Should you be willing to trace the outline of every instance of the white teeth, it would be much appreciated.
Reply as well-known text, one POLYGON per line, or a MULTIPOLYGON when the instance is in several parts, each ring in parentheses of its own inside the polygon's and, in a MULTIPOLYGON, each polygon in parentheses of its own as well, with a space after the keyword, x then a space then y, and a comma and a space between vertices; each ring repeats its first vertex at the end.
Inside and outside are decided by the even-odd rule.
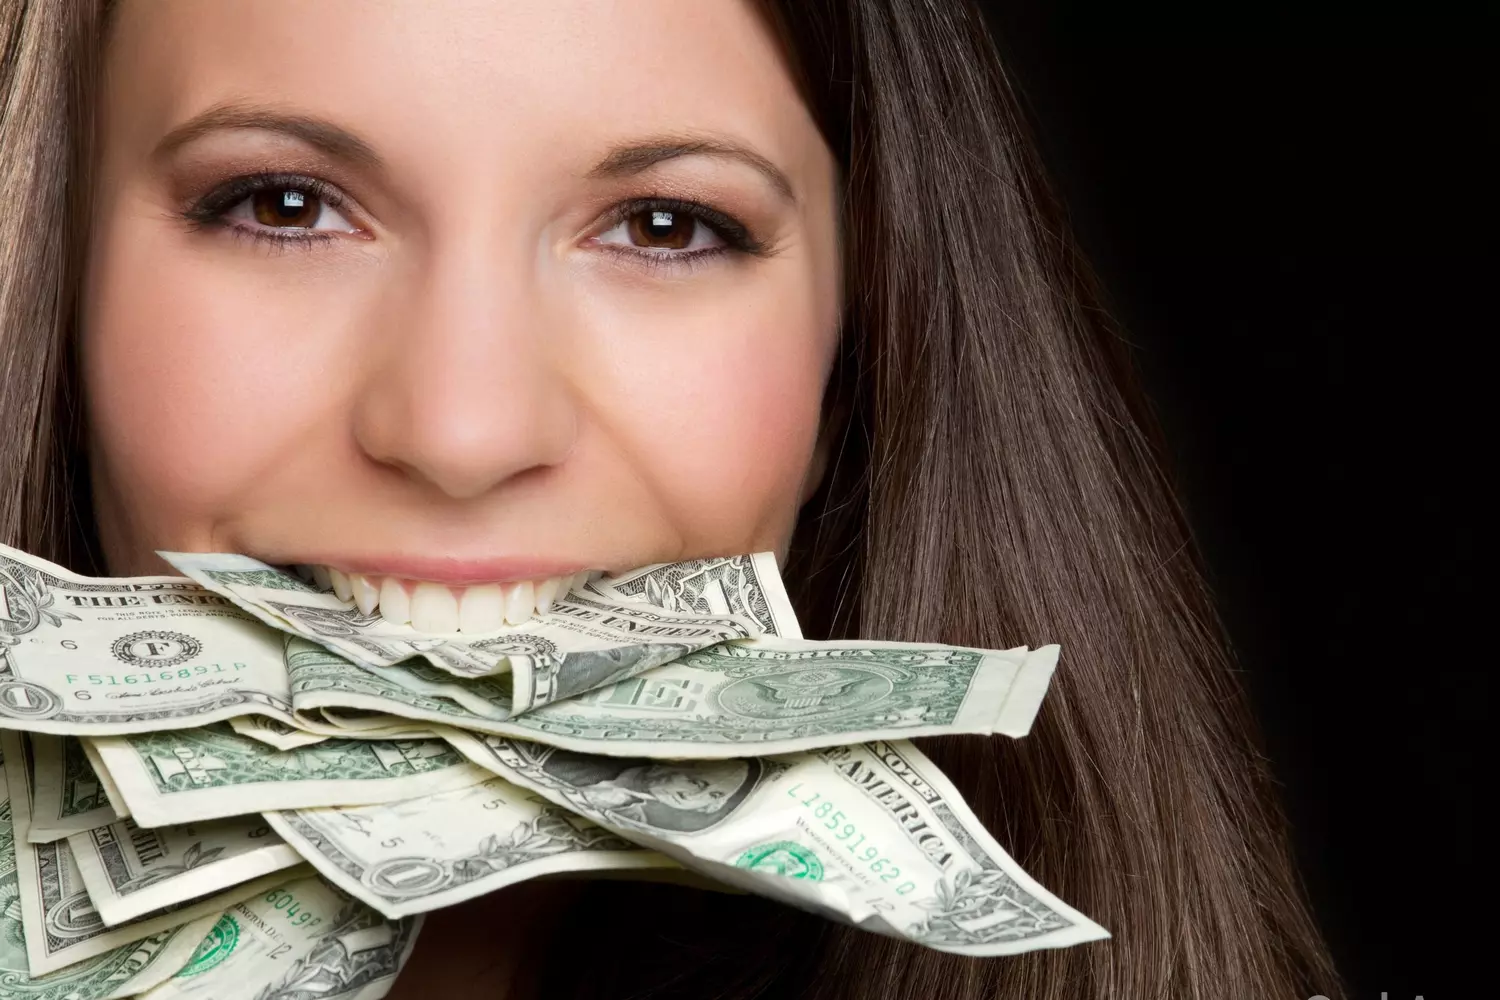
POLYGON ((418 582, 412 596, 410 610, 412 627, 418 630, 429 632, 452 632, 458 629, 458 604, 452 592, 446 585, 423 581, 418 582))
POLYGON ((603 570, 599 570, 589 570, 587 573, 587 582, 593 582, 602 578, 605 574, 603 570))
POLYGON ((349 574, 349 581, 353 594, 353 598, 363 614, 370 615, 380 603, 380 589, 363 574, 349 574))
POLYGON ((535 596, 533 584, 528 580, 508 586, 506 590, 505 619, 508 624, 517 625, 530 619, 535 610, 535 596))
POLYGON ((504 624, 504 592, 498 583, 467 587, 458 604, 458 629, 462 632, 483 632, 498 629, 504 624))
POLYGON ((601 571, 583 571, 565 576, 505 584, 478 584, 466 587, 453 587, 443 584, 345 572, 325 565, 296 565, 298 574, 322 589, 330 589, 342 600, 353 601, 364 615, 378 613, 388 622, 430 632, 490 632, 507 625, 520 625, 535 616, 548 614, 559 599, 603 575, 601 571))
POLYGON ((394 624, 407 624, 410 620, 410 603, 406 592, 399 580, 393 577, 386 577, 381 586, 379 596, 379 608, 382 615, 386 620, 394 624))
POLYGON ((544 615, 549 612, 558 595, 561 582, 559 578, 553 577, 545 580, 536 585, 535 596, 535 610, 538 615, 544 615))

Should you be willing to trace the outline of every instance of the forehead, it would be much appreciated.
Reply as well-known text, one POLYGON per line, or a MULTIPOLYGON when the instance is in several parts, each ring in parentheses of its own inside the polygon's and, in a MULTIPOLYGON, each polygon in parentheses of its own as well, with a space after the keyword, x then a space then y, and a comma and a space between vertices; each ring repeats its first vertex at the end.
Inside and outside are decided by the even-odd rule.
POLYGON ((462 152, 470 163, 544 163, 616 137, 666 128, 712 130, 742 139, 791 171, 809 167, 816 130, 782 61, 783 55, 750 0, 255 0, 123 0, 106 49, 105 116, 124 117, 144 142, 216 103, 240 100, 286 105, 349 124, 379 146, 398 169, 401 157, 462 152))

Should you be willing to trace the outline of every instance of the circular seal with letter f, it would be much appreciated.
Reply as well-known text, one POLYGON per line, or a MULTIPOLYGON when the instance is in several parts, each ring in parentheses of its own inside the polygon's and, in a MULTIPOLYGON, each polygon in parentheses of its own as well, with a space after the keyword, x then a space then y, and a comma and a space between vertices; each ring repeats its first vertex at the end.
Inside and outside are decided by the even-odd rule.
POLYGON ((201 641, 181 633, 166 631, 142 631, 123 636, 113 643, 111 650, 115 657, 128 665, 144 667, 171 667, 187 661, 197 656, 202 650, 201 641))

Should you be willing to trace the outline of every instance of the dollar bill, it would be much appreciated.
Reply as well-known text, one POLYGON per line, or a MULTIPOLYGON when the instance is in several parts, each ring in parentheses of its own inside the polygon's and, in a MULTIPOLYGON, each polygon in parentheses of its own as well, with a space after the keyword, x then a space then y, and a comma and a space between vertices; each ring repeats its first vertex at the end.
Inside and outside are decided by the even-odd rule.
POLYGON ((349 1000, 377 1000, 387 993, 414 946, 422 922, 421 916, 391 922, 317 877, 293 881, 230 908, 218 921, 183 968, 169 980, 143 996, 141 1000, 229 1000, 240 997, 258 1000, 312 1000, 315 996, 349 1000))
POLYGON ((244 555, 158 552, 178 570, 272 626, 308 638, 367 667, 386 667, 417 657, 458 678, 504 675, 495 680, 507 690, 507 713, 518 713, 623 679, 691 652, 723 641, 760 635, 756 620, 732 614, 712 615, 669 611, 638 601, 607 602, 577 591, 559 598, 548 613, 523 624, 476 635, 435 635, 391 623, 378 614, 363 614, 354 603, 314 588, 293 575, 244 555))
POLYGON ((670 761, 589 756, 525 741, 485 739, 496 774, 633 841, 655 848, 693 870, 733 886, 870 930, 936 949, 974 956, 1006 955, 1106 938, 1109 933, 1031 879, 990 835, 939 770, 910 743, 881 741, 784 756, 703 761, 670 761))
POLYGON ((420 720, 463 750, 476 733, 516 737, 583 752, 630 756, 703 758, 772 754, 873 740, 962 733, 1024 735, 1030 728, 1055 668, 1059 647, 986 651, 936 645, 864 642, 819 643, 765 638, 711 647, 604 688, 509 717, 493 705, 505 695, 492 679, 459 680, 422 663, 368 670, 319 649, 303 647, 287 656, 294 699, 301 714, 320 708, 323 721, 338 725, 344 707, 420 720))
MULTIPOLYGON (((382 712, 371 712, 355 709, 325 709, 311 708, 307 711, 297 713, 297 724, 307 732, 325 738, 340 738, 355 737, 363 739, 406 740, 420 740, 434 737, 433 727, 422 722, 390 715, 382 712), (337 720, 329 719, 336 714, 337 720)), ((287 637, 294 642, 303 642, 293 637, 287 637)))
MULTIPOLYGON (((282 871, 303 862, 300 854, 272 832, 260 814, 146 830, 128 819, 68 837, 67 843, 93 908, 108 927, 128 922, 147 914, 194 900, 237 886, 232 898, 239 898, 286 880, 282 871)), ((221 912, 231 899, 222 897, 207 908, 221 912)))
POLYGON ((143 827, 156 827, 282 809, 392 801, 475 784, 490 777, 490 772, 467 761, 456 749, 442 739, 395 740, 335 739, 288 751, 279 751, 255 739, 239 735, 226 724, 198 728, 106 738, 89 741, 118 788, 135 822, 143 827))
MULTIPOLYGON (((130 813, 122 795, 102 761, 92 741, 80 740, 88 763, 100 784, 112 811, 121 819, 129 817, 130 813)), ((26 742, 29 748, 31 739, 39 734, 28 734, 26 742)))
POLYGON ((330 739, 347 738, 390 740, 425 739, 437 738, 434 726, 427 724, 414 725, 413 721, 393 716, 375 715, 331 709, 317 712, 299 722, 309 726, 310 730, 330 739))
POLYGON ((279 636, 225 599, 188 580, 172 577, 86 578, 31 555, 0 544, 0 728, 58 734, 97 735, 150 731, 204 723, 259 712, 291 722, 291 706, 279 636))
POLYGON ((111 805, 106 788, 90 763, 83 744, 77 737, 36 734, 31 737, 33 774, 34 807, 27 839, 34 843, 55 841, 71 835, 108 824, 122 818, 111 805))
POLYGON ((297 708, 296 725, 317 733, 325 725, 346 733, 385 735, 392 727, 437 724, 478 726, 502 722, 512 717, 510 689, 502 678, 492 676, 469 679, 457 678, 424 661, 411 660, 389 667, 362 666, 307 640, 294 639, 288 643, 287 661, 290 685, 297 708))
MULTIPOLYGON (((495 724, 470 728, 540 742, 580 752, 627 756, 702 758, 779 754, 873 740, 960 734, 1002 734, 1020 738, 1029 731, 1055 668, 1059 646, 990 651, 932 645, 854 641, 831 643, 763 639, 711 647, 622 682, 495 724)), ((461 740, 479 739, 475 733, 463 732, 461 740)), ((452 729, 440 733, 453 740, 452 729)))
POLYGON ((495 777, 480 785, 397 803, 266 813, 269 823, 328 879, 391 918, 444 907, 542 875, 566 872, 678 867, 672 861, 495 777))
POLYGON ((279 750, 293 750, 320 742, 329 737, 308 732, 270 717, 257 715, 245 715, 229 719, 230 726, 239 734, 259 740, 279 750))
MULTIPOLYGON (((171 977, 191 956, 197 944, 218 919, 211 916, 145 937, 50 973, 33 972, 28 965, 25 943, 26 930, 11 904, 0 910, 0 994, 8 1000, 109 1000, 138 995, 171 977)), ((14 901, 16 889, 16 868, 0 854, 0 897, 14 901)), ((0 852, 3 852, 6 818, 5 806, 0 803, 0 852)))
POLYGON ((65 841, 29 845, 24 836, 29 813, 29 775, 20 733, 0 733, 0 850, 0 991, 0 995, 51 1000, 104 998, 134 994, 179 970, 222 910, 175 912, 116 929, 106 928, 88 899, 65 841))
POLYGON ((773 552, 765 552, 748 555, 702 559, 650 566, 613 577, 593 581, 587 586, 602 596, 641 601, 670 611, 709 615, 731 614, 754 619, 763 634, 790 639, 802 639, 802 633, 780 577, 773 552))

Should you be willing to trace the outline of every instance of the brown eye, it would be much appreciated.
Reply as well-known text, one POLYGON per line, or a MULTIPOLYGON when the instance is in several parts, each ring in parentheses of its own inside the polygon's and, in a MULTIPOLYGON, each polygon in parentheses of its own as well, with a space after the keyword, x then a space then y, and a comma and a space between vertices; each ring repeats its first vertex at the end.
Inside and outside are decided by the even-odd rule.
POLYGON ((321 201, 315 196, 299 190, 284 187, 263 189, 250 196, 250 204, 255 220, 263 225, 281 228, 311 228, 318 220, 323 208, 321 201))
POLYGON ((610 228, 588 241, 653 269, 681 266, 689 269, 704 261, 731 253, 762 255, 766 245, 755 239, 740 221, 711 206, 672 198, 641 198, 616 205, 609 215, 610 228))
POLYGON ((691 243, 698 219, 687 213, 669 210, 649 209, 633 213, 626 221, 630 237, 634 245, 662 249, 684 249, 691 243))

